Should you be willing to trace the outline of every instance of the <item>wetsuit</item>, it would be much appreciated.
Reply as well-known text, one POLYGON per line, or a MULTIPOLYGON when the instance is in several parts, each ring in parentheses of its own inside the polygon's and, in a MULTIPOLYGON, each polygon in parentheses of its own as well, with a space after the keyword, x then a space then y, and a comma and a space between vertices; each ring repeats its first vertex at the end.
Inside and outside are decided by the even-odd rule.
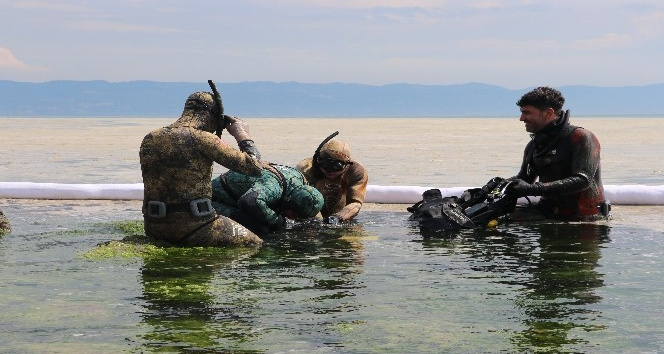
POLYGON ((573 221, 598 219, 602 217, 600 206, 604 201, 604 192, 601 178, 600 155, 600 143, 593 133, 583 128, 571 125, 568 121, 568 116, 564 115, 538 132, 532 135, 532 140, 526 145, 521 169, 516 177, 532 184, 538 178, 541 185, 541 198, 535 209, 518 211, 510 215, 515 220, 532 218, 526 214, 540 212, 542 217, 573 221))
POLYGON ((302 174, 292 167, 274 164, 265 164, 260 176, 250 176, 233 171, 229 171, 212 180, 213 206, 221 214, 227 216, 240 223, 259 235, 263 235, 282 228, 286 222, 286 217, 282 214, 288 210, 295 212, 299 218, 309 218, 318 214, 323 204, 323 197, 316 189, 308 185, 302 174))
MULTIPOLYGON (((241 225, 228 218, 217 215, 210 203, 212 192, 210 183, 214 161, 230 169, 253 175, 260 174, 261 164, 257 157, 232 147, 213 134, 217 125, 217 118, 208 111, 196 108, 196 101, 192 100, 191 107, 186 106, 181 118, 169 126, 157 129, 146 135, 141 144, 139 154, 144 186, 144 201, 143 208, 145 232, 150 237, 169 241, 177 244, 193 246, 258 245, 262 242, 260 238, 241 225)), ((210 105, 215 104, 209 93, 199 94, 196 99, 210 105)))
POLYGON ((342 221, 350 219, 354 217, 359 213, 365 198, 368 181, 368 173, 365 167, 360 163, 354 160, 348 167, 343 174, 333 180, 329 180, 314 173, 313 158, 308 158, 301 161, 296 168, 302 172, 309 183, 317 188, 322 194, 325 201, 321 213, 322 217, 327 217, 331 215, 338 215, 342 221))

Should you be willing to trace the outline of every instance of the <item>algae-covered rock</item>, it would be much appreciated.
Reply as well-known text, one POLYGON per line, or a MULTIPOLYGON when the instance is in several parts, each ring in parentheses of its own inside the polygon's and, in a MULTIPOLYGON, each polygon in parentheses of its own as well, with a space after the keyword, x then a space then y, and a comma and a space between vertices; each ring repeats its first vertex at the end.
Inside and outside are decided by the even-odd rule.
POLYGON ((9 221, 4 214, 0 210, 0 235, 10 232, 10 225, 9 221))
POLYGON ((149 259, 168 259, 169 262, 176 258, 193 259, 201 259, 205 260, 214 259, 220 261, 227 259, 232 260, 245 255, 255 253, 255 250, 250 252, 242 247, 229 247, 225 248, 215 247, 186 247, 175 245, 165 241, 160 240, 156 240, 145 235, 144 230, 144 225, 142 220, 114 221, 111 226, 114 230, 122 232, 125 236, 121 239, 108 241, 99 244, 82 255, 89 260, 112 259, 127 259, 134 258, 146 260, 149 259))
POLYGON ((140 258, 148 255, 164 253, 163 247, 168 245, 152 239, 148 237, 144 234, 143 220, 130 220, 128 221, 117 221, 112 224, 113 229, 120 231, 127 236, 119 240, 114 240, 105 242, 100 244, 95 248, 85 253, 84 257, 90 259, 127 258, 140 258))

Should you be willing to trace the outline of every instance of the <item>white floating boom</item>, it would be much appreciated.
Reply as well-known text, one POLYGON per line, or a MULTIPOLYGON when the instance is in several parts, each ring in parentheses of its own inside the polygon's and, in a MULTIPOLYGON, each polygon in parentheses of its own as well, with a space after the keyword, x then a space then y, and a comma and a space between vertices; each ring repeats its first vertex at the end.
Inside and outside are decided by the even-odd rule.
MULTIPOLYGON (((143 183, 123 184, 71 184, 20 182, 0 182, 0 198, 15 199, 52 199, 75 200, 85 199, 98 200, 143 200, 143 183)), ((664 205, 664 185, 604 185, 605 196, 613 205, 664 205)), ((368 185, 365 202, 370 203, 412 204, 422 200, 422 192, 436 187, 404 186, 392 186, 368 185)), ((453 187, 449 188, 439 188, 444 196, 460 196, 463 191, 472 187, 453 187)))

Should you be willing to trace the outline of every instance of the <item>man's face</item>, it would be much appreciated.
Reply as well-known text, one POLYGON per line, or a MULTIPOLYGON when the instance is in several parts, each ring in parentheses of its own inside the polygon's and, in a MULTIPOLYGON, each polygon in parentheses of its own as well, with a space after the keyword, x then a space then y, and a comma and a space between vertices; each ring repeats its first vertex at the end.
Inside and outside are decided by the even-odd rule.
POLYGON ((532 133, 536 133, 542 129, 557 118, 553 109, 552 108, 548 108, 542 111, 532 106, 524 106, 520 108, 521 114, 520 121, 524 122, 525 126, 527 132, 532 133))

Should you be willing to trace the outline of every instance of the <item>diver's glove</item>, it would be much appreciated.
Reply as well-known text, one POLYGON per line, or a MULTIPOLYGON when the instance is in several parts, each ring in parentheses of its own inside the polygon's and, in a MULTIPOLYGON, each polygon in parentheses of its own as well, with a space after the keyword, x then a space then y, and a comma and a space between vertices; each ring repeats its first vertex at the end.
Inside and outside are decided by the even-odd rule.
POLYGON ((227 115, 223 115, 227 123, 228 124, 226 128, 229 133, 235 138, 237 142, 241 142, 247 140, 252 140, 248 127, 247 123, 237 117, 227 115))
POLYGON ((278 215, 277 217, 277 221, 269 227, 270 231, 276 231, 282 229, 287 225, 288 219, 285 217, 281 215, 278 215))
POLYGON ((256 159, 260 160, 261 156, 253 140, 243 140, 238 143, 238 144, 240 151, 244 152, 255 157, 256 159))
POLYGON ((538 196, 542 194, 542 183, 538 182, 533 183, 529 183, 521 179, 513 179, 507 189, 507 193, 512 196, 517 197, 534 196, 538 196))
POLYGON ((334 226, 338 226, 341 222, 341 217, 337 215, 329 215, 326 221, 327 224, 334 226))

